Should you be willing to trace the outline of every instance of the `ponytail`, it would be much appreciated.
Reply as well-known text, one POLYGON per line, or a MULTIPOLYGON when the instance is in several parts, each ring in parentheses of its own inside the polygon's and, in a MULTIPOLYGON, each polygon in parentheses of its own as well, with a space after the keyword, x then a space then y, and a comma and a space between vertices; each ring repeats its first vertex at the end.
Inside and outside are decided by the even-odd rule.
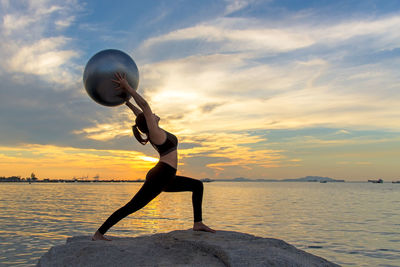
POLYGON ((149 132, 144 114, 143 115, 143 112, 137 115, 135 122, 136 122, 135 125, 132 126, 133 133, 137 140, 143 145, 145 145, 149 140, 149 132), (141 133, 146 134, 146 139, 143 139, 141 133))
POLYGON ((145 145, 149 140, 148 136, 145 140, 144 138, 143 140, 142 135, 139 130, 136 124, 132 126, 133 133, 135 137, 137 140, 138 141, 143 145, 145 145))

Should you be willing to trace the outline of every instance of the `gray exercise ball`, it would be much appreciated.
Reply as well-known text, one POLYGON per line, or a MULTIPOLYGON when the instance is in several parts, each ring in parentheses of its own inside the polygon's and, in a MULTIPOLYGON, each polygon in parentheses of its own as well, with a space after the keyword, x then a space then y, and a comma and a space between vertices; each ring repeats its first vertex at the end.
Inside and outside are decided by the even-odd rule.
POLYGON ((139 81, 139 75, 137 66, 131 57, 127 54, 119 50, 113 49, 109 49, 98 52, 86 64, 83 75, 83 81, 86 91, 93 100, 102 105, 109 106, 117 106, 123 104, 132 97, 121 89, 115 89, 117 85, 111 79, 115 79, 115 73, 117 72, 126 74, 127 80, 132 88, 136 91, 139 81))

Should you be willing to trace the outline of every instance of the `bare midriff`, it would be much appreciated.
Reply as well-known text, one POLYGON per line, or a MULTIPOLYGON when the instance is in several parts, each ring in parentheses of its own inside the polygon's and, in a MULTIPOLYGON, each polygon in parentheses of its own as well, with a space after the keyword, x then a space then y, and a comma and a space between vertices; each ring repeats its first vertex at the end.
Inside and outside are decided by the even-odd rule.
POLYGON ((168 164, 174 168, 177 169, 177 165, 178 161, 177 156, 177 149, 165 155, 161 156, 160 157, 160 161, 168 164))

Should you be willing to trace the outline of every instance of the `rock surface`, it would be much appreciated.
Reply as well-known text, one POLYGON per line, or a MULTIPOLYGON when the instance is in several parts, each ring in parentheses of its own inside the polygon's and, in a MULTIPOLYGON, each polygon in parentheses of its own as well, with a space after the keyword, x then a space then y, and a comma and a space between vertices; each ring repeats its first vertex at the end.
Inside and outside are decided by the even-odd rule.
POLYGON ((279 239, 263 238, 238 232, 226 231, 219 231, 215 234, 203 232, 195 232, 191 230, 181 230, 165 233, 135 237, 111 237, 114 241, 91 241, 91 236, 80 236, 68 238, 66 244, 53 247, 39 259, 38 266, 281 266, 339 266, 324 259, 295 248, 295 247, 279 239))

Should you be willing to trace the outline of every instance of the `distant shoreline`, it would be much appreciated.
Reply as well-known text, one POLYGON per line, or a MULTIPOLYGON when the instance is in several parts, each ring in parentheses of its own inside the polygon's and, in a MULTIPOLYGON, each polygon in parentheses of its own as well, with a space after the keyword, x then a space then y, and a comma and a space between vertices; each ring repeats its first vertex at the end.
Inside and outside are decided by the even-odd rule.
MULTIPOLYGON (((44 181, 39 181, 30 182, 26 181, 0 181, 0 183, 7 184, 15 183, 22 184, 36 184, 34 183, 43 184, 52 184, 65 183, 72 184, 76 183, 85 184, 110 183, 143 183, 145 180, 106 180, 92 181, 90 180, 86 181, 82 181, 66 180, 62 181, 56 180, 44 181)), ((226 180, 213 180, 206 183, 214 182, 218 183, 220 182, 224 183, 224 182, 247 183, 280 183, 278 182, 285 183, 321 183, 316 181, 296 181, 274 180, 248 180, 244 181, 226 180)), ((371 183, 367 181, 346 181, 344 182, 326 182, 329 183, 371 183)), ((399 182, 393 182, 382 182, 386 184, 397 183, 399 182)))
MULTIPOLYGON (((13 176, 9 177, 0 177, 0 183, 63 183, 142 183, 146 181, 143 179, 130 180, 124 179, 100 179, 96 177, 93 179, 89 179, 85 177, 81 178, 65 179, 51 179, 47 178, 43 179, 33 178, 22 178, 19 176, 13 176)), ((311 176, 306 176, 306 177, 287 179, 251 179, 243 177, 234 178, 230 179, 216 179, 206 178, 198 179, 205 183, 216 182, 281 182, 297 182, 320 183, 346 183, 344 182, 353 183, 368 183, 376 180, 354 181, 348 181, 340 179, 334 179, 329 177, 311 176)), ((379 179, 380 183, 400 183, 400 181, 387 181, 385 182, 381 179, 379 179)))

